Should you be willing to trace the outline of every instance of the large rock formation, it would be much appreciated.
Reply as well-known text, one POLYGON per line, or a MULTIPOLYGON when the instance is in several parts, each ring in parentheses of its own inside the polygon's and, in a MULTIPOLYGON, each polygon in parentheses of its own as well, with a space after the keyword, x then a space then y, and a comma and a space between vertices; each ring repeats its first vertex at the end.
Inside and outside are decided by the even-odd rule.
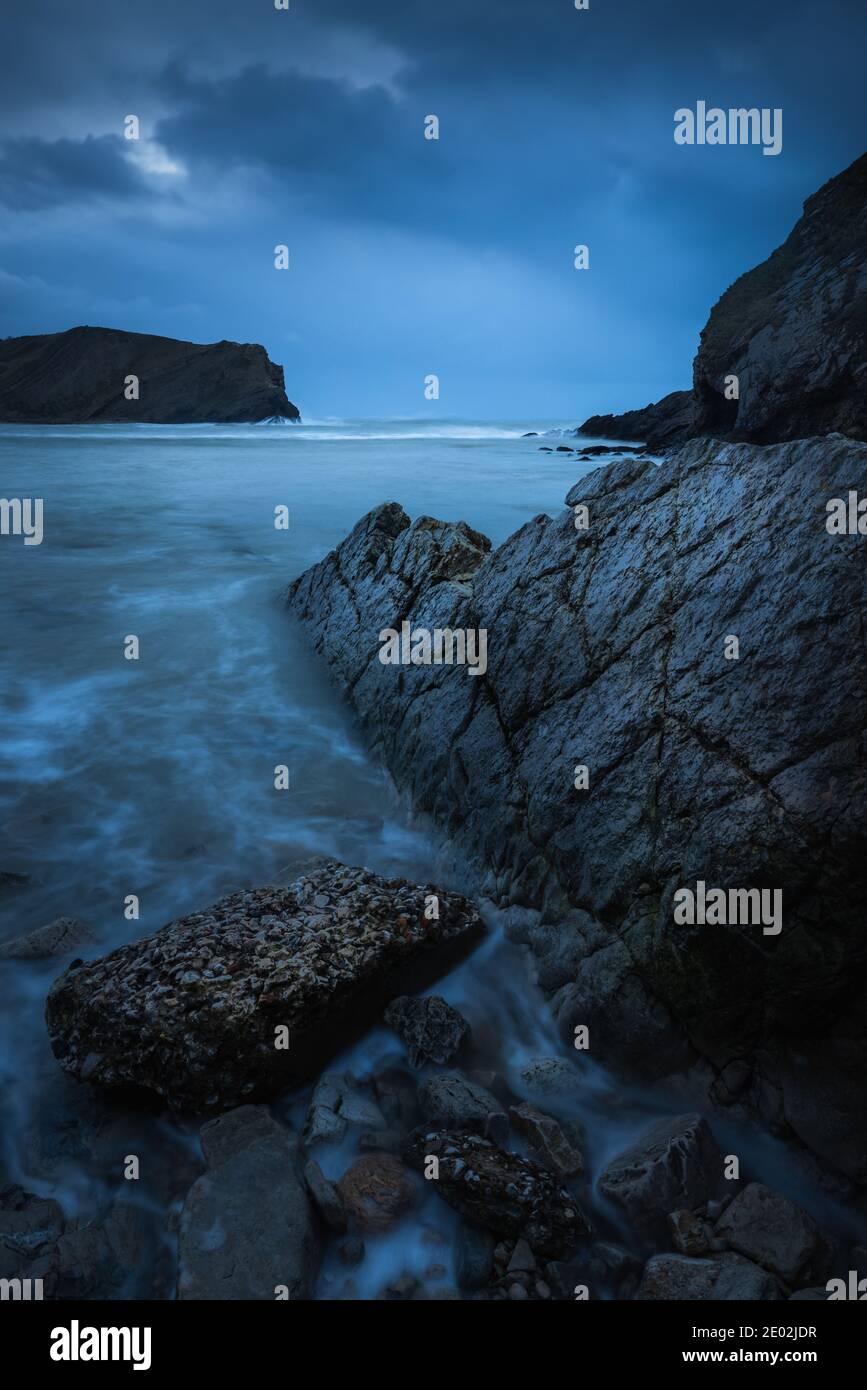
POLYGON ((46 1018, 54 1053, 72 1076, 107 1087, 147 1088, 178 1109, 226 1109, 308 1079, 359 1030, 377 1020, 385 1003, 408 989, 425 987, 477 941, 482 926, 473 905, 464 898, 327 861, 288 887, 244 890, 90 963, 74 962, 53 984, 46 1001, 46 1018))
POLYGON ((646 439, 652 447, 662 448, 696 435, 765 443, 836 432, 867 440, 867 153, 805 201, 803 215, 784 244, 763 263, 739 278, 713 307, 694 362, 692 393, 674 393, 655 405, 619 416, 592 417, 581 426, 582 432, 609 437, 646 439), (738 399, 726 399, 726 377, 738 377, 738 399))
POLYGON ((0 422, 44 424, 117 422, 132 423, 256 422, 271 417, 299 420, 299 410, 286 398, 283 367, 271 362, 263 346, 223 341, 211 344, 197 344, 159 336, 82 325, 61 333, 0 339, 0 422), (138 378, 138 399, 126 399, 127 377, 138 378))
POLYGON ((588 1024, 593 1055, 605 1065, 659 1077, 706 1058, 718 1072, 717 1096, 749 1104, 853 1175, 865 1176, 865 1133, 867 811, 864 537, 828 533, 826 503, 867 481, 867 447, 835 436, 765 448, 694 441, 660 466, 631 458, 589 474, 568 495, 569 512, 534 518, 497 550, 465 525, 410 518, 394 503, 367 515, 338 549, 292 584, 287 598, 403 791, 442 825, 479 867, 484 889, 499 900, 543 911, 542 921, 524 928, 566 1036, 588 1024), (415 628, 487 630, 487 672, 480 676, 465 665, 383 665, 380 633, 406 621, 415 628), (782 924, 675 925, 673 895, 700 882, 713 887, 782 893, 782 924))

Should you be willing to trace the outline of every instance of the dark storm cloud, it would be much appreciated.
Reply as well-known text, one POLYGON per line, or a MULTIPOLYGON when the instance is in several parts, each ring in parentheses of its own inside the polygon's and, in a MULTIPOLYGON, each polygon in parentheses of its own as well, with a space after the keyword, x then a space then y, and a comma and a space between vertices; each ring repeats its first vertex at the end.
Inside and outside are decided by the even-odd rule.
POLYGON ((347 82, 305 76, 296 72, 277 73, 260 64, 230 77, 211 80, 193 77, 185 66, 174 65, 161 76, 157 90, 176 113, 157 122, 154 137, 172 157, 180 157, 192 173, 223 173, 234 167, 263 170, 296 205, 324 205, 350 219, 366 215, 406 222, 422 216, 443 197, 454 160, 449 150, 432 149, 422 136, 425 111, 377 86, 355 88, 347 82))
POLYGON ((30 211, 66 203, 105 197, 129 197, 144 192, 141 176, 125 157, 124 141, 116 136, 102 135, 76 140, 66 138, 50 141, 34 137, 22 137, 5 141, 0 146, 0 202, 9 208, 30 211))

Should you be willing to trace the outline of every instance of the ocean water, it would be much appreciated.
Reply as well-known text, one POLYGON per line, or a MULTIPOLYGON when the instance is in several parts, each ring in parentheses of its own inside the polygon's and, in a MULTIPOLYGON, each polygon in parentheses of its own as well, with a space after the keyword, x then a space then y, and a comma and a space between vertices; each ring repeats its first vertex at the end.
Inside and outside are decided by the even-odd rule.
MULTIPOLYGON (((558 512, 570 486, 592 467, 565 454, 543 453, 526 431, 566 430, 570 422, 526 420, 506 423, 318 422, 295 426, 0 427, 0 496, 44 499, 44 541, 38 547, 0 536, 0 871, 23 879, 0 889, 0 939, 67 915, 91 924, 102 952, 209 903, 236 887, 274 880, 290 864, 323 853, 385 873, 435 880, 440 868, 439 848, 396 800, 385 774, 369 759, 352 719, 280 603, 287 583, 336 545, 367 510, 386 500, 400 501, 410 514, 466 521, 499 543, 533 515, 558 512), (289 765, 291 790, 273 789, 276 764, 289 765), (124 898, 140 897, 140 921, 124 920, 124 898), (125 638, 139 638, 140 660, 124 660, 125 638), (289 530, 274 529, 275 506, 289 508, 289 530)), ((61 1074, 49 1050, 42 1017, 44 995, 63 962, 0 962, 0 1179, 60 1198, 66 1210, 86 1220, 121 1190, 120 1163, 128 1144, 147 1157, 152 1181, 139 1183, 135 1198, 153 1219, 157 1252, 171 1264, 170 1212, 177 1210, 178 1191, 200 1167, 195 1129, 127 1113, 108 1158, 78 1131, 79 1088, 61 1074)), ((525 1059, 562 1050, 522 953, 493 935, 484 961, 475 956, 439 987, 478 1027, 501 1038, 501 1062, 510 1073, 525 1059)), ((596 1069, 587 1073, 590 1156, 596 1166, 654 1113, 654 1097, 628 1096, 596 1069)), ((438 1225, 448 1246, 453 1219, 433 1198, 412 1228, 383 1239, 357 1279, 357 1296, 372 1296, 385 1278, 426 1259, 422 1228, 438 1225)), ((377 1028, 342 1062, 363 1074, 395 1051, 394 1036, 377 1028)), ((151 1291, 151 1271, 144 1267, 128 1295, 151 1291)), ((322 1294, 335 1297, 339 1277, 326 1266, 322 1294)), ((287 1099, 288 1114, 303 1114, 303 1097, 287 1099)), ((786 1180, 806 1200, 800 1175, 786 1180)))

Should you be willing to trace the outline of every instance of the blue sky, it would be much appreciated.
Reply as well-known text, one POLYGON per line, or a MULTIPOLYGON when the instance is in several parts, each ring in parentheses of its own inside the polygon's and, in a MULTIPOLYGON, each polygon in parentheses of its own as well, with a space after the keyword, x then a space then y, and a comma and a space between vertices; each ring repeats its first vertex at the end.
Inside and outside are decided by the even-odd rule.
POLYGON ((306 416, 565 417, 636 407, 690 382, 691 361, 709 309, 728 284, 784 240, 808 195, 864 151, 867 8, 862 0, 593 0, 585 13, 566 0, 297 0, 282 12, 269 0, 30 0, 2 18, 0 74, 0 336, 57 331, 83 322, 203 340, 259 341, 285 369, 287 390, 306 416), (757 147, 682 147, 673 143, 674 110, 702 100, 711 105, 783 108, 783 151, 765 158, 757 147), (576 243, 590 246, 590 270, 572 268, 576 243), (440 120, 440 140, 424 140, 424 119, 434 113, 440 120), (290 270, 274 270, 276 244, 289 245, 290 270), (441 399, 425 401, 424 378, 439 375, 441 399), (122 138, 129 113, 141 120, 141 140, 122 138))

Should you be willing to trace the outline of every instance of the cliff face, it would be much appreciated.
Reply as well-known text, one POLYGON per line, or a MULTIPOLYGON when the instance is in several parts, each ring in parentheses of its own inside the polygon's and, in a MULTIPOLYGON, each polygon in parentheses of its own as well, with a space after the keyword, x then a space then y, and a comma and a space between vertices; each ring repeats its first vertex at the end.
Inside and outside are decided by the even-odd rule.
POLYGON ((180 423, 211 422, 253 422, 274 416, 299 420, 299 410, 286 397, 282 367, 271 362, 262 345, 229 343, 197 344, 164 337, 93 327, 77 327, 61 333, 0 340, 0 422, 47 424, 115 422, 180 423), (138 377, 138 399, 126 399, 127 377, 138 377))
POLYGON ((682 410, 678 392, 651 407, 619 416, 591 417, 580 429, 606 437, 640 438, 661 448, 694 436, 709 435, 718 438, 766 443, 837 432, 867 440, 867 158, 865 154, 805 202, 804 212, 785 243, 763 263, 738 279, 712 309, 694 363, 690 410, 682 410), (738 399, 726 400, 725 381, 732 376, 738 377, 738 399))
POLYGON ((577 513, 536 517, 496 550, 465 525, 410 518, 393 502, 366 516, 338 549, 293 584, 288 599, 402 790, 441 825, 482 869, 485 892, 525 910, 522 927, 565 1034, 589 1025, 594 1058, 604 1066, 661 1078, 705 1059, 721 1104, 741 1104, 784 1126, 851 1175, 867 1180, 864 1078, 867 1061, 867 937, 865 931, 867 788, 863 758, 867 679, 862 628, 867 570, 856 562, 861 536, 828 534, 826 503, 865 476, 867 447, 836 436, 762 448, 696 439, 659 466, 631 458, 584 477, 566 498, 570 509, 587 506, 588 529, 576 529, 577 513), (383 665, 380 633, 406 622, 428 629, 486 630, 486 673, 446 664, 383 665), (781 930, 767 933, 760 922, 679 925, 673 911, 677 892, 717 889, 782 893, 781 930), (588 768, 588 783, 572 785, 576 766, 588 768))

